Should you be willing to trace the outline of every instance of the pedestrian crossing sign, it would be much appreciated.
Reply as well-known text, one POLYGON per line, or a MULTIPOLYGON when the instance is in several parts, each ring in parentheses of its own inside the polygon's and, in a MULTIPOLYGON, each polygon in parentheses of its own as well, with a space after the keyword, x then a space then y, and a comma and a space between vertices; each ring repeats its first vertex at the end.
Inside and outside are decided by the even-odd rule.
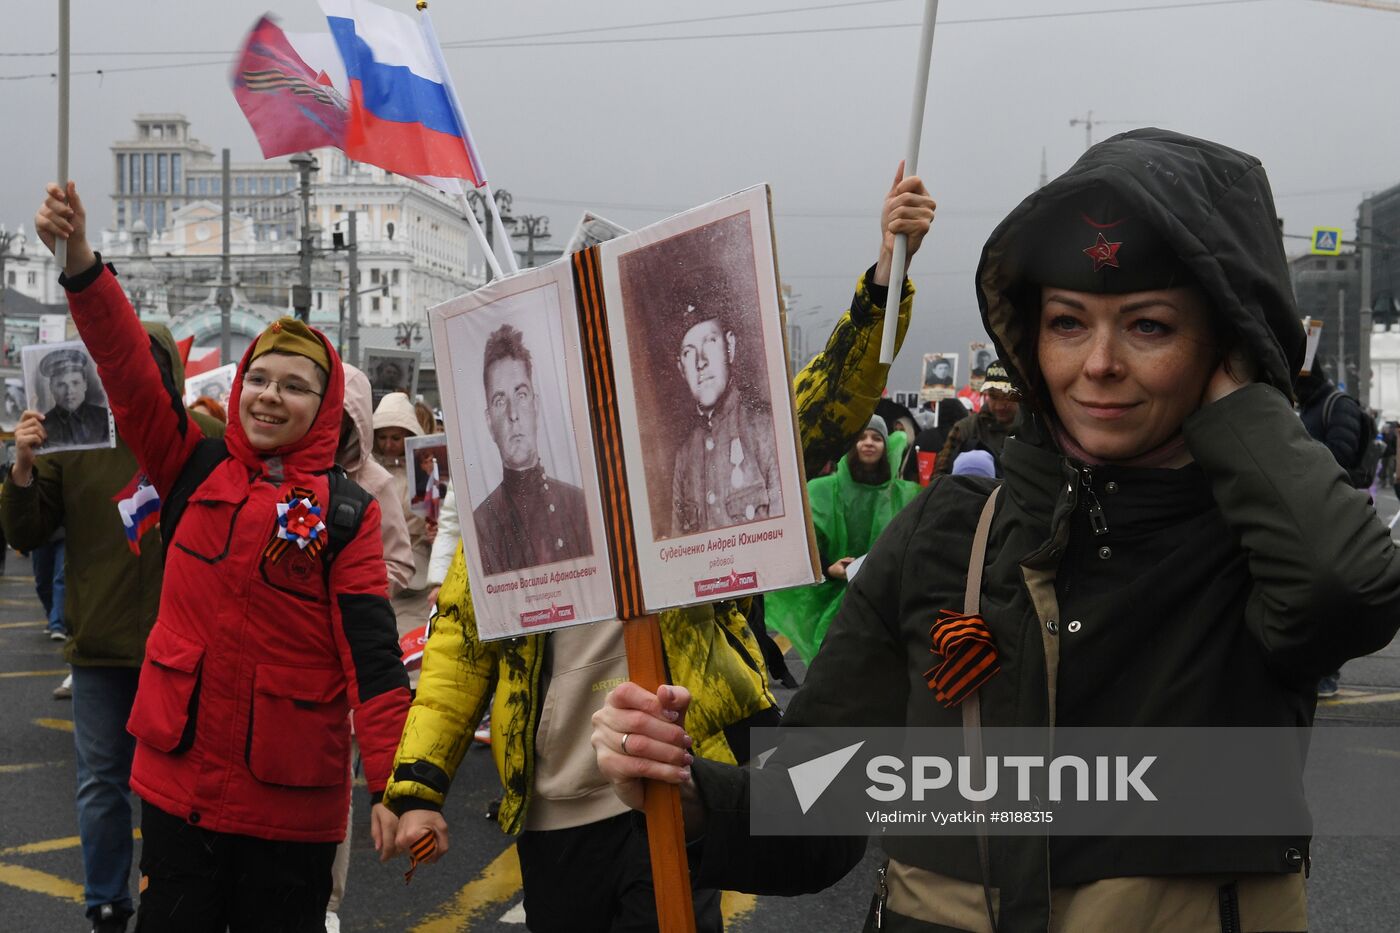
POLYGON ((1342 246, 1342 230, 1337 228, 1328 228, 1318 227, 1313 230, 1311 254, 1319 255, 1330 255, 1334 256, 1340 254, 1342 246))

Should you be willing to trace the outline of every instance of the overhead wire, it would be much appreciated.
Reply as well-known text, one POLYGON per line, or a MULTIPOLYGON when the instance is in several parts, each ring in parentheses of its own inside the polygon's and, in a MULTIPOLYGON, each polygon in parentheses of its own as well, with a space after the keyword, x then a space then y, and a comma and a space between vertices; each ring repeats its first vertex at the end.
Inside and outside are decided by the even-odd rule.
MULTIPOLYGON (((809 12, 893 2, 898 0, 846 0, 846 2, 684 19, 615 25, 444 42, 443 49, 542 47, 755 38, 916 28, 919 22, 856 25, 630 37, 598 37, 551 41, 530 41, 553 36, 587 36, 598 32, 636 29, 809 12)), ((1270 0, 1180 0, 1176 2, 1117 8, 1078 10, 940 20, 939 26, 966 25, 1150 12, 1195 8, 1278 2, 1270 0)), ((208 60, 160 65, 125 66, 113 68, 76 71, 72 75, 97 75, 210 66, 229 63, 237 52, 177 52, 173 51, 127 52, 76 52, 83 55, 125 55, 212 54, 220 57, 208 60)), ((0 81, 30 80, 57 77, 53 71, 14 75, 0 75, 0 81)), ((0 57, 38 57, 57 53, 5 52, 0 57)))

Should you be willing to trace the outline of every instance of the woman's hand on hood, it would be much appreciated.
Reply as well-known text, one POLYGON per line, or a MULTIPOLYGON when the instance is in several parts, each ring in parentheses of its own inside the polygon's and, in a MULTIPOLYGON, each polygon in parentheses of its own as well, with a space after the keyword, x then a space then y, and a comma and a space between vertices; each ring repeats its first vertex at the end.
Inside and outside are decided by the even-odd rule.
POLYGON ((1258 366, 1240 349, 1231 349, 1209 379, 1202 401, 1203 405, 1218 401, 1241 388, 1256 381, 1258 366))

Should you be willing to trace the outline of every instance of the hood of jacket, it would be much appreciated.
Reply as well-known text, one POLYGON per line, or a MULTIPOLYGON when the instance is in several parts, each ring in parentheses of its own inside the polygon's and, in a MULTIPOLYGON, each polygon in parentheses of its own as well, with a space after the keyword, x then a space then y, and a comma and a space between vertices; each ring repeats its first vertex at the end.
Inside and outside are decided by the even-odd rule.
POLYGON ((309 473, 325 472, 334 464, 339 442, 345 385, 343 366, 334 347, 322 332, 313 328, 313 332, 326 349, 331 367, 317 414, 306 434, 295 442, 270 450, 258 450, 248 441, 241 422, 240 405, 244 377, 257 341, 251 343, 239 363, 229 399, 228 421, 225 440, 231 455, 247 466, 265 473, 277 474, 286 471, 309 473))
POLYGON ((1027 241, 1043 216, 1095 188, 1106 187, 1152 227, 1191 272, 1227 331, 1233 333, 1259 366, 1258 378, 1291 396, 1292 379, 1301 367, 1305 338, 1296 307, 1269 183, 1259 159, 1219 144, 1160 129, 1146 128, 1117 135, 1090 148, 1067 172, 1029 196, 999 224, 984 247, 975 280, 984 324, 1002 359, 1008 361, 1018 382, 1028 388, 1038 408, 1049 408, 1035 358, 1040 296, 1021 268, 1027 241))
POLYGON ((421 425, 418 421, 413 403, 406 394, 399 392, 386 394, 381 400, 372 417, 372 431, 392 427, 397 427, 408 431, 411 436, 419 436, 423 433, 421 425))
POLYGON ((374 442, 372 391, 368 377, 356 367, 350 364, 341 364, 345 375, 345 388, 343 406, 344 414, 349 417, 352 427, 348 438, 340 450, 340 465, 352 476, 360 470, 363 464, 371 461, 374 442))
POLYGON ((150 338, 153 350, 158 347, 163 353, 164 361, 159 355, 156 357, 163 374, 169 377, 179 397, 183 399, 185 388, 185 368, 177 342, 166 325, 157 323, 141 322, 150 338))

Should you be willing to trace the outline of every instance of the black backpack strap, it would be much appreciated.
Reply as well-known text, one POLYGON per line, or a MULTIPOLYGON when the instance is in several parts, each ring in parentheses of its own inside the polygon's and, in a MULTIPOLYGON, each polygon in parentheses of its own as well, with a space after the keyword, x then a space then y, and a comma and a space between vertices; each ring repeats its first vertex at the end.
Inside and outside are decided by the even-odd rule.
POLYGON ((1334 389, 1325 401, 1322 416, 1322 426, 1324 434, 1330 423, 1332 412, 1337 401, 1345 394, 1338 389, 1334 389))
POLYGON ((324 565, 328 568, 338 554, 356 535, 372 497, 365 489, 348 477, 343 468, 337 465, 327 471, 328 493, 328 506, 326 522, 331 537, 325 552, 324 565))
POLYGON ((193 493, 218 465, 231 456, 223 438, 206 438, 199 440, 192 453, 185 463, 168 494, 162 497, 160 521, 162 540, 162 556, 164 560, 178 524, 193 493))

